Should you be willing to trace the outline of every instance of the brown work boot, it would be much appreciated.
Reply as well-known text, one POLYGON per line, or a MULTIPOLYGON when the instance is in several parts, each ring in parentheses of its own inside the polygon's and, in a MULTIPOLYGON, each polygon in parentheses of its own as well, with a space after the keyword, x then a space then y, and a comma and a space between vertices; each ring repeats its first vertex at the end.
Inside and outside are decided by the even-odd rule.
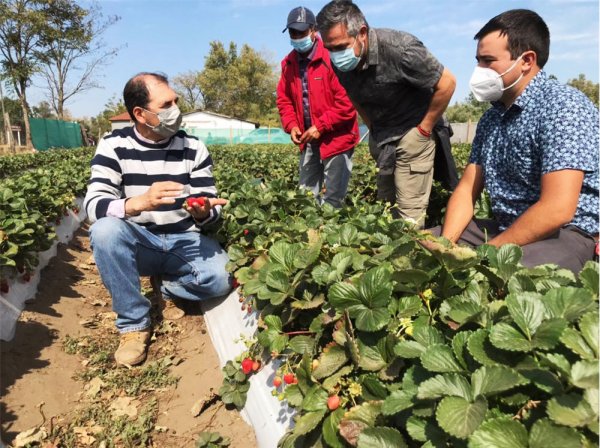
POLYGON ((146 358, 148 345, 152 331, 149 328, 144 330, 122 333, 120 337, 120 344, 114 355, 117 365, 120 365, 130 367, 143 363, 146 358))
POLYGON ((161 312, 163 319, 170 320, 178 320, 185 316, 185 311, 183 308, 183 304, 181 299, 173 299, 164 297, 160 289, 162 281, 161 276, 151 276, 150 281, 153 291, 154 302, 158 304, 158 308, 161 312))
POLYGON ((181 299, 167 299, 165 298, 162 302, 162 315, 164 319, 169 320, 177 320, 183 318, 185 315, 185 311, 183 308, 183 304, 181 299))

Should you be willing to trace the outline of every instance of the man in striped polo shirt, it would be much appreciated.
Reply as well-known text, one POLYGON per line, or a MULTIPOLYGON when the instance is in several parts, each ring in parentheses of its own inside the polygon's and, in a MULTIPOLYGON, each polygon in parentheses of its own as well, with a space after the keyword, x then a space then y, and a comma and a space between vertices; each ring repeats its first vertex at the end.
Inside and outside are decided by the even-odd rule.
POLYGON ((173 307, 180 300, 204 300, 226 294, 230 289, 230 278, 224 267, 228 260, 226 253, 219 244, 201 233, 202 226, 218 219, 221 207, 228 201, 218 198, 212 171, 212 160, 204 143, 180 130, 181 114, 177 105, 177 96, 164 75, 155 73, 140 73, 129 80, 124 89, 124 103, 134 122, 134 126, 114 131, 100 141, 91 164, 91 177, 84 203, 89 219, 93 224, 90 230, 94 257, 102 279, 112 297, 113 309, 117 314, 116 325, 121 335, 120 345, 115 354, 117 364, 130 366, 143 363, 151 333, 150 302, 141 292, 139 276, 161 276, 160 290, 173 317, 182 317, 181 306, 173 307), (188 196, 205 198, 204 205, 195 204, 188 212, 181 207, 188 196))

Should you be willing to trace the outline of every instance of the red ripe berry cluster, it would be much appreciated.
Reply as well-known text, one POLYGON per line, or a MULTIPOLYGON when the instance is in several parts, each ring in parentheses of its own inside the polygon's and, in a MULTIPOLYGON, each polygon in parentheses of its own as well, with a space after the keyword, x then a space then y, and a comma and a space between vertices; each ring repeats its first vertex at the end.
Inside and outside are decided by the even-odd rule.
POLYGON ((204 207, 206 204, 206 199, 203 197, 188 197, 184 203, 183 208, 189 211, 194 208, 194 206, 204 207))
POLYGON ((251 372, 255 372, 259 370, 262 363, 258 360, 253 360, 252 358, 246 357, 248 358, 243 359, 241 363, 242 370, 245 375, 249 375, 251 372))
MULTIPOLYGON (((286 385, 297 384, 298 380, 296 376, 292 373, 287 373, 283 375, 283 381, 286 385)), ((282 379, 280 376, 276 376, 273 381, 273 385, 277 388, 282 385, 282 379)))

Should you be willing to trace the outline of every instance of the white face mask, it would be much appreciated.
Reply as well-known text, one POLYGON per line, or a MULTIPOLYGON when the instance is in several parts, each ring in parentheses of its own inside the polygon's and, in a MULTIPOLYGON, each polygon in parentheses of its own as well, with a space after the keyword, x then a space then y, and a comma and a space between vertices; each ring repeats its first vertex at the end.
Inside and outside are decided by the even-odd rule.
POLYGON ((521 54, 515 61, 508 70, 500 74, 499 74, 493 69, 476 66, 470 80, 470 87, 471 91, 477 100, 481 102, 486 101, 496 101, 500 99, 504 91, 509 89, 516 85, 522 78, 524 76, 523 72, 518 79, 509 86, 505 87, 503 82, 502 77, 513 69, 522 56, 521 54))

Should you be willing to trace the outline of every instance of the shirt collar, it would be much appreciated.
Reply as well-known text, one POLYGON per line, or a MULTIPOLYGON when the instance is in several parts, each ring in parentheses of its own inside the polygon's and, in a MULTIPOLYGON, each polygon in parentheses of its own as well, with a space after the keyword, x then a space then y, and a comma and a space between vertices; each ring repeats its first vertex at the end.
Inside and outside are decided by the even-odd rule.
POLYGON ((134 125, 133 127, 135 135, 136 138, 141 142, 146 144, 155 145, 163 145, 169 141, 171 137, 159 141, 155 141, 148 139, 141 135, 142 134, 138 131, 136 126, 134 125))
POLYGON ((304 59, 309 59, 307 60, 312 61, 314 58, 317 51, 318 43, 317 39, 315 39, 313 46, 310 52, 305 56, 300 55, 300 57, 304 59))
POLYGON ((505 109, 504 104, 498 101, 492 103, 493 108, 501 115, 503 115, 511 110, 522 110, 526 108, 528 104, 535 100, 540 94, 544 85, 548 79, 546 73, 541 69, 532 80, 528 84, 522 92, 508 109, 505 109))
POLYGON ((320 40, 317 36, 314 42, 314 44, 311 50, 308 54, 304 55, 294 50, 292 50, 297 56, 299 64, 301 62, 303 63, 310 62, 316 58, 317 57, 318 47, 321 45, 320 40))
POLYGON ((529 83, 521 94, 516 100, 513 104, 524 110, 529 102, 535 101, 535 98, 541 93, 543 86, 547 81, 547 77, 546 73, 541 69, 536 75, 529 83))

